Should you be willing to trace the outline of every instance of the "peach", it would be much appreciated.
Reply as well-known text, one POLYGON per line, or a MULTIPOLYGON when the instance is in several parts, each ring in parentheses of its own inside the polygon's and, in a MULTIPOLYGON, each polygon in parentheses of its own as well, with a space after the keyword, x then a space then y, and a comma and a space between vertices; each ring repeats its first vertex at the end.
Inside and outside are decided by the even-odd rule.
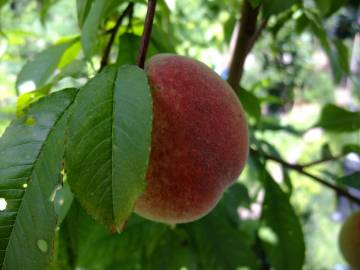
POLYGON ((360 270, 360 210, 354 213, 346 220, 341 229, 339 237, 339 246, 342 253, 345 259, 349 264, 353 270, 360 270))
POLYGON ((207 214, 216 205, 225 189, 239 177, 247 158, 248 152, 248 131, 242 107, 232 88, 213 71, 202 63, 186 57, 168 54, 160 54, 149 60, 145 68, 150 85, 153 102, 153 126, 150 159, 146 178, 147 184, 146 190, 136 202, 134 211, 141 216, 151 220, 172 224, 194 221, 207 214))

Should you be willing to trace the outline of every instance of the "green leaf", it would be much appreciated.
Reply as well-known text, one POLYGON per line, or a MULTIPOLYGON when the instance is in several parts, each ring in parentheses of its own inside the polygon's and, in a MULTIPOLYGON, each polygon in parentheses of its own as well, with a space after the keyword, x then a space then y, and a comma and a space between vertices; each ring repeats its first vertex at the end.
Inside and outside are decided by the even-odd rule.
POLYGON ((345 5, 347 1, 345 0, 330 0, 332 1, 326 0, 315 0, 315 2, 321 15, 326 16, 326 17, 330 16, 334 13, 340 8, 344 5, 345 5))
POLYGON ((45 85, 49 79, 56 69, 62 57, 65 52, 75 41, 74 39, 54 45, 53 45, 36 55, 32 61, 26 63, 20 72, 17 78, 16 85, 17 90, 21 84, 31 80, 35 85, 37 89, 45 85))
MULTIPOLYGON (((141 37, 137 35, 129 33, 125 33, 120 36, 119 41, 118 54, 116 64, 119 66, 126 64, 136 64, 136 62, 138 50, 140 46, 141 37)), ((149 47, 147 53, 147 58, 149 58, 159 52, 154 46, 152 42, 150 42, 149 47)))
POLYGON ((338 60, 341 68, 344 73, 346 74, 350 74, 350 65, 349 61, 350 57, 349 56, 349 52, 347 47, 341 40, 337 40, 335 41, 335 45, 337 52, 338 60))
POLYGON ((52 0, 42 0, 41 3, 40 15, 40 19, 42 24, 45 25, 46 21, 46 17, 49 10, 51 6, 55 4, 58 1, 52 0))
POLYGON ((241 267, 249 267, 249 269, 259 269, 257 258, 251 249, 250 244, 247 240, 247 236, 242 232, 231 226, 227 222, 220 213, 220 211, 215 211, 199 221, 190 224, 191 235, 194 237, 195 245, 198 249, 196 251, 201 269, 215 269, 220 270, 237 269, 241 267))
POLYGON ((345 145, 342 150, 342 153, 347 154, 351 153, 355 153, 359 155, 360 155, 360 145, 352 144, 347 144, 349 145, 345 145))
POLYGON ((93 1, 94 0, 76 0, 77 10, 77 15, 78 23, 80 27, 81 28, 82 28, 85 20, 89 12, 91 5, 93 1))
POLYGON ((238 96, 245 111, 250 115, 256 119, 257 121, 260 120, 261 115, 261 111, 260 102, 258 98, 255 95, 248 91, 242 88, 240 88, 236 93, 238 96))
POLYGON ((121 225, 128 217, 132 211, 134 202, 143 191, 145 187, 145 176, 147 167, 151 135, 152 111, 151 98, 149 89, 144 71, 134 66, 124 66, 120 68, 109 67, 90 81, 80 90, 68 127, 68 143, 66 153, 66 165, 69 183, 75 195, 87 211, 97 219, 112 229, 120 230, 121 225))
POLYGON ((263 1, 264 0, 249 0, 253 8, 255 8, 260 5, 263 1))
POLYGON ((320 118, 316 126, 320 127, 327 131, 334 132, 351 132, 360 129, 360 112, 352 112, 332 104, 328 104, 323 107, 321 113, 320 118))
POLYGON ((12 122, 1 139, 0 144, 0 197, 7 202, 6 209, 0 212, 0 244, 1 248, 0 259, 2 269, 33 270, 46 269, 52 253, 54 237, 57 220, 52 199, 56 186, 60 183, 60 175, 64 146, 64 133, 67 116, 67 110, 71 104, 76 93, 74 88, 58 92, 40 100, 29 107, 26 115, 12 122))
POLYGON ((262 219, 264 223, 266 231, 271 236, 261 240, 269 240, 263 244, 265 244, 265 249, 269 260, 274 269, 281 270, 286 270, 290 269, 294 270, 301 269, 303 265, 305 256, 305 249, 304 238, 300 222, 291 204, 290 204, 288 195, 284 193, 275 181, 266 172, 265 177, 266 177, 265 188, 266 193, 263 208, 262 219))
POLYGON ((349 175, 342 177, 338 179, 339 182, 344 184, 350 187, 360 190, 360 170, 349 175))
POLYGON ((91 58, 93 54, 98 40, 97 35, 101 20, 102 19, 106 9, 106 0, 94 0, 91 6, 82 28, 81 41, 82 47, 86 58, 89 59, 91 58))
POLYGON ((313 33, 318 38, 323 49, 326 53, 330 61, 332 69, 333 76, 336 83, 339 83, 341 79, 344 74, 348 73, 349 69, 348 64, 348 53, 346 48, 342 43, 338 42, 334 44, 330 40, 326 31, 322 24, 322 23, 318 15, 311 11, 305 8, 304 13, 307 18, 310 25, 313 33), (335 51, 334 46, 336 49, 335 51))
POLYGON ((263 0, 263 9, 264 17, 268 17, 272 15, 275 15, 282 12, 287 10, 288 9, 293 5, 300 2, 301 1, 295 0, 279 0, 275 1, 269 0, 263 0))

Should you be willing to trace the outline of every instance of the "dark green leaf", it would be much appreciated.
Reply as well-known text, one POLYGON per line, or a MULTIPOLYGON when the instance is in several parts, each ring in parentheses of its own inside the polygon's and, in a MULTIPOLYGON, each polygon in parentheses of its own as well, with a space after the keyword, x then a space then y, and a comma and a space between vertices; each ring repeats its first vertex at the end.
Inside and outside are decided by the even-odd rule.
POLYGON ((17 78, 16 85, 17 90, 21 84, 31 80, 35 85, 37 89, 45 85, 48 80, 53 74, 57 67, 62 57, 65 52, 76 40, 71 40, 64 42, 49 47, 40 53, 36 55, 34 59, 24 65, 17 78))
POLYGON ((291 204, 290 204, 288 195, 282 191, 276 182, 272 179, 270 175, 266 174, 265 191, 266 193, 263 208, 262 219, 264 223, 266 231, 269 233, 270 237, 262 238, 265 242, 265 249, 270 262, 274 269, 281 270, 286 270, 290 269, 294 270, 301 269, 303 265, 305 256, 305 247, 303 234, 300 222, 291 204))
POLYGON ((261 4, 263 0, 250 0, 250 2, 253 8, 255 8, 261 4))
POLYGON ((152 115, 151 98, 149 89, 144 71, 134 66, 124 66, 118 69, 114 67, 108 68, 98 75, 83 87, 78 94, 72 115, 69 120, 68 135, 68 144, 66 152, 66 164, 69 183, 75 195, 87 211, 97 219, 112 229, 120 230, 121 225, 128 217, 132 211, 134 202, 143 191, 145 187, 145 176, 150 146, 152 115))
POLYGON ((322 159, 330 158, 334 156, 333 155, 331 151, 330 147, 331 146, 327 143, 323 145, 321 149, 321 155, 322 159))
POLYGON ((259 269, 257 258, 251 249, 249 241, 247 241, 247 235, 228 224, 219 211, 214 211, 209 215, 202 219, 190 225, 191 234, 194 238, 195 244, 196 245, 200 269, 213 269, 222 270, 237 269, 241 267, 248 267, 251 269, 259 269))
POLYGON ((345 145, 342 150, 342 153, 346 154, 351 153, 355 153, 359 155, 360 155, 360 145, 352 144, 348 144, 350 145, 345 145))
POLYGON ((329 16, 333 14, 334 13, 345 4, 346 4, 347 1, 345 0, 330 0, 332 1, 326 0, 315 0, 315 2, 321 15, 325 16, 329 16))
POLYGON ((261 111, 260 102, 258 98, 255 95, 248 91, 242 88, 241 88, 237 91, 236 92, 240 100, 243 107, 247 113, 253 117, 258 121, 260 119, 261 115, 261 111))
POLYGON ((1 236, 0 243, 1 247, 0 258, 2 269, 33 270, 46 269, 53 251, 53 245, 56 223, 56 214, 54 208, 53 196, 56 187, 60 182, 60 175, 64 146, 64 133, 67 116, 67 110, 72 103, 76 92, 73 88, 58 92, 40 100, 29 107, 26 115, 14 121, 5 132, 0 142, 0 197, 7 202, 6 209, 0 212, 0 232, 1 236))
POLYGON ((339 179, 338 180, 339 182, 344 184, 350 187, 360 190, 360 170, 349 175, 342 177, 339 179))
POLYGON ((349 58, 350 60, 348 48, 346 46, 341 40, 336 40, 335 43, 339 63, 342 70, 345 74, 349 74, 350 73, 350 69, 349 58))
POLYGON ((275 1, 269 0, 263 0, 263 12, 265 17, 268 17, 272 15, 275 15, 284 11, 288 9, 293 5, 300 2, 297 0, 279 0, 275 1))
POLYGON ((351 132, 360 129, 360 112, 352 112, 332 104, 328 104, 323 107, 320 118, 316 126, 320 127, 327 131, 334 132, 351 132))

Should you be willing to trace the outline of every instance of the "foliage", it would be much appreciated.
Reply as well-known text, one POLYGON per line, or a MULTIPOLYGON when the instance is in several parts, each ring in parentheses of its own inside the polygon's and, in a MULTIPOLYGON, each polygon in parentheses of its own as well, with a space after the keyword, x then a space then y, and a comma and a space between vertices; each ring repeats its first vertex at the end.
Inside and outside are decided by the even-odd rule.
MULTIPOLYGON (((311 228, 315 227, 321 200, 326 196, 326 210, 339 192, 348 198, 359 189, 359 166, 349 173, 343 170, 347 155, 360 155, 359 129, 360 121, 359 102, 356 98, 356 78, 360 71, 351 65, 351 57, 357 53, 352 47, 360 29, 348 14, 360 11, 358 3, 342 0, 287 1, 249 0, 252 7, 260 10, 258 21, 266 26, 259 36, 245 66, 245 75, 236 92, 249 119, 251 148, 247 168, 238 182, 228 189, 215 209, 205 217, 192 223, 172 226, 148 221, 131 213, 135 201, 144 189, 151 134, 152 107, 148 84, 144 71, 135 66, 145 19, 146 1, 138 0, 129 9, 129 1, 79 0, 61 4, 56 1, 14 1, 0 0, 0 56, 4 61, 8 74, 0 74, 0 91, 11 89, 17 95, 16 110, 6 111, 3 105, 2 114, 13 119, 0 139, 0 259, 2 269, 184 269, 311 269, 319 261, 308 256, 313 253, 311 228), (354 89, 352 103, 339 102, 336 87, 345 83, 347 88, 354 89), (46 27, 64 29, 62 34, 40 34, 46 27), (322 135, 320 140, 307 142, 310 133, 319 129, 322 135), (340 28, 344 23, 344 17, 354 25, 346 34, 340 28), (325 53, 329 67, 313 59, 325 53), (315 104, 315 112, 293 112, 315 104), (16 20, 25 21, 23 28, 16 27, 16 20), (31 31, 31 21, 37 21, 36 30, 31 31), (34 43, 46 40, 40 50, 34 43), (297 154, 293 152, 294 146, 303 149, 297 154), (59 15, 64 22, 53 22, 59 15), (316 184, 306 184, 309 179, 315 180, 316 184), (58 15, 54 10, 60 6, 62 10, 58 15), (16 80, 7 75, 17 73, 16 80), (19 68, 23 58, 27 62, 19 68)), ((159 0, 147 57, 160 53, 182 53, 202 60, 226 77, 229 71, 222 60, 230 55, 231 41, 241 7, 247 0, 215 1, 191 0, 179 1, 159 0)))

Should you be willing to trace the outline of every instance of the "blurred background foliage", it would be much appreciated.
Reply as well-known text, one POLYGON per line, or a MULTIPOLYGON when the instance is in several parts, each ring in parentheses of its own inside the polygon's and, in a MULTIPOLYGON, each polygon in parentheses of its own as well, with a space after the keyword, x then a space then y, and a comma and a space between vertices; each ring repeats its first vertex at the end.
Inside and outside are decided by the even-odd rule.
MULTIPOLYGON (((276 269, 300 269, 304 235, 306 251, 303 269, 348 269, 337 248, 337 236, 341 223, 357 206, 306 176, 275 161, 266 162, 252 153, 245 171, 211 214, 197 222, 172 227, 147 221, 135 216, 131 217, 122 235, 113 235, 87 215, 73 198, 66 184, 56 198, 59 213, 63 219, 57 234, 56 257, 50 269, 188 269, 256 269, 270 264, 276 269)), ((359 196, 360 142, 359 124, 360 88, 360 3, 356 0, 295 0, 289 1, 251 0, 252 4, 264 3, 260 19, 267 20, 267 25, 247 58, 239 96, 245 108, 251 128, 252 147, 294 164, 306 164, 313 161, 341 155, 340 159, 308 167, 308 171, 340 185, 349 184, 349 192, 359 196), (351 179, 341 177, 352 174, 358 176, 351 179), (347 111, 342 111, 329 103, 342 107, 347 111), (347 150, 351 143, 352 151, 347 150)), ((127 1, 39 0, 0 0, 0 134, 4 131, 9 122, 33 101, 51 92, 68 87, 80 87, 99 70, 106 46, 117 20, 127 5, 127 1)), ((193 57, 204 62, 226 79, 242 0, 163 0, 159 2, 148 56, 162 52, 174 52, 193 57)), ((130 20, 127 16, 119 29, 110 56, 110 62, 119 64, 134 64, 146 10, 146 1, 137 0, 130 20)))

